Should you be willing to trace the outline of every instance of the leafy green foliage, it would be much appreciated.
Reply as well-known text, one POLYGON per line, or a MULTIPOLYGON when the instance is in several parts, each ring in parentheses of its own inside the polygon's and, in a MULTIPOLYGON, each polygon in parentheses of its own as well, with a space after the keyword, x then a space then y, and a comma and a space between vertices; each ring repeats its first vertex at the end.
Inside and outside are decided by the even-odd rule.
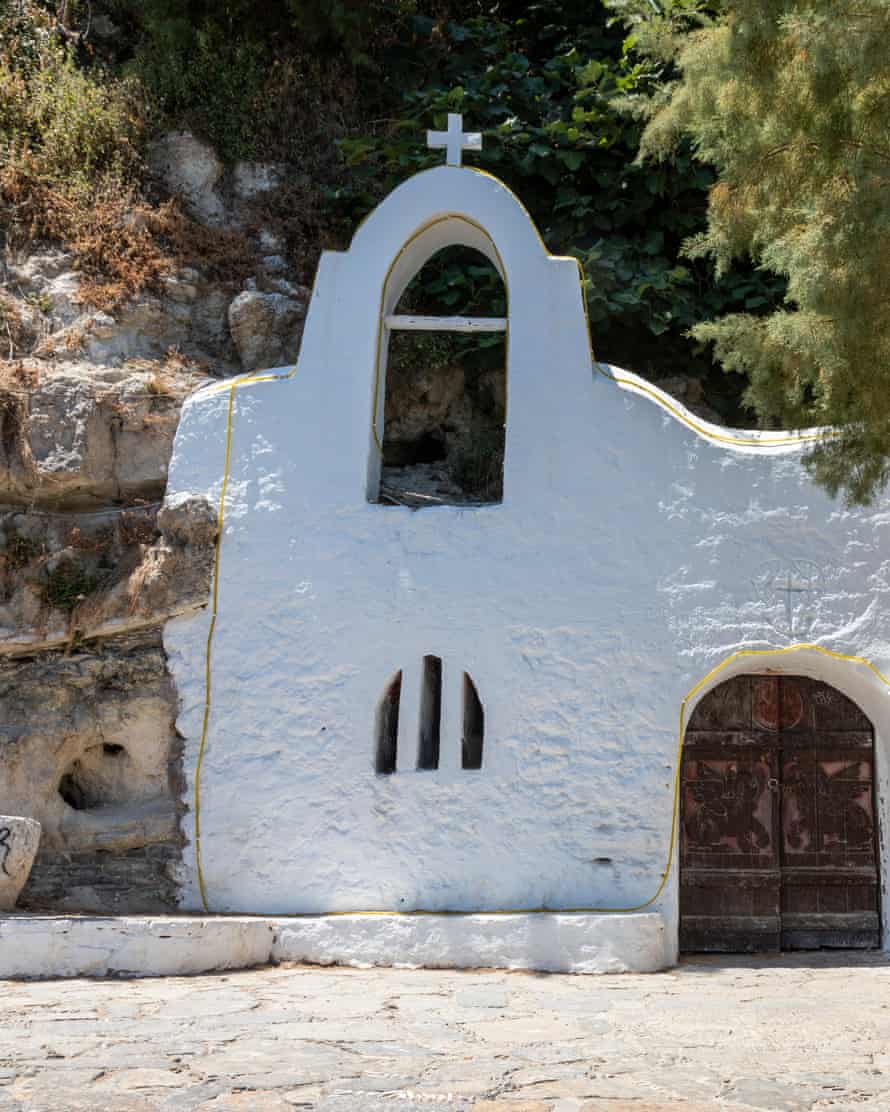
MULTIPOLYGON (((444 126, 447 111, 463 111, 467 127, 485 132, 485 150, 467 158, 504 179, 527 204, 551 251, 576 255, 586 272, 585 291, 597 355, 656 377, 680 371, 705 377, 708 399, 727 419, 738 421, 739 375, 715 375, 709 333, 689 330, 725 313, 764 315, 783 302, 784 279, 740 259, 716 276, 710 256, 683 257, 682 244, 705 229, 713 170, 687 140, 672 144, 670 158, 655 165, 635 161, 644 121, 624 108, 629 103, 663 104, 671 91, 664 78, 694 27, 719 23, 718 5, 682 0, 661 4, 666 16, 655 20, 651 0, 613 0, 642 52, 631 54, 623 31, 600 3, 578 0, 274 0, 259 5, 245 0, 94 0, 96 12, 109 13, 119 29, 111 44, 64 46, 55 30, 55 0, 0 0, 0 198, 39 233, 81 243, 91 273, 118 259, 135 261, 140 277, 163 265, 150 251, 154 230, 113 253, 123 234, 122 213, 139 202, 139 150, 144 128, 188 127, 210 139, 225 159, 257 158, 289 161, 295 172, 258 217, 282 231, 304 281, 310 278, 320 246, 343 246, 360 218, 394 185, 416 171, 442 162, 425 144, 425 129, 444 126), (92 212, 104 212, 97 234, 92 212)), ((504 312, 500 281, 484 264, 454 257, 427 267, 409 296, 431 312, 504 312)), ((71 0, 72 26, 83 31, 93 7, 84 0, 71 0)), ((136 286, 129 263, 116 280, 120 294, 136 286)))
POLYGON ((710 191, 707 227, 687 248, 693 258, 713 258, 722 272, 740 255, 750 254, 767 270, 787 276, 786 303, 763 317, 737 311, 697 326, 693 332, 700 341, 710 343, 723 366, 748 377, 747 398, 765 423, 833 425, 838 433, 821 442, 807 459, 812 473, 833 495, 841 491, 849 502, 867 502, 890 480, 890 326, 886 312, 890 273, 890 51, 890 7, 885 0, 867 0, 840 6, 830 0, 728 0, 719 8, 678 0, 664 0, 657 16, 639 0, 611 1, 632 23, 636 46, 675 64, 681 78, 653 99, 642 149, 647 156, 665 156, 680 136, 691 137, 697 158, 717 168, 717 180, 710 191))
POLYGON ((87 573, 77 562, 69 560, 60 563, 54 570, 47 572, 39 587, 40 597, 46 605, 63 610, 72 611, 89 595, 98 587, 98 578, 87 573))
POLYGON ((10 571, 18 571, 30 564, 40 552, 40 545, 29 537, 16 531, 7 536, 3 552, 5 566, 10 571))
POLYGON ((276 128, 282 128, 281 97, 305 95, 305 88, 290 90, 280 80, 297 55, 304 64, 315 55, 331 59, 328 88, 334 103, 338 96, 330 81, 340 78, 339 56, 345 55, 353 66, 368 62, 365 52, 378 26, 402 8, 399 0, 265 0, 260 5, 250 0, 231 0, 221 5, 202 0, 115 0, 114 13, 127 22, 136 46, 128 67, 150 89, 160 124, 185 124, 209 137, 224 160, 270 157, 269 145, 276 128))
POLYGON ((125 178, 138 160, 140 125, 135 89, 101 70, 88 74, 77 66, 70 52, 52 38, 46 21, 39 9, 19 6, 16 19, 6 25, 0 40, 0 164, 27 155, 37 173, 45 180, 70 184, 75 180, 91 182, 109 174, 125 178))
MULTIPOLYGON (((387 71, 398 90, 398 100, 378 129, 340 142, 351 175, 330 197, 346 221, 355 222, 404 177, 441 162, 441 153, 426 150, 425 130, 445 126, 448 111, 462 111, 467 126, 484 131, 484 151, 467 159, 504 179, 526 203, 551 251, 574 254, 584 266, 588 307, 597 354, 650 373, 665 374, 677 369, 708 374, 711 364, 700 345, 693 347, 683 333, 712 312, 744 307, 746 299, 766 307, 782 296, 782 283, 744 267, 728 271, 715 283, 710 264, 677 258, 682 241, 702 229, 711 171, 695 161, 689 148, 679 151, 668 166, 643 166, 634 162, 642 125, 620 109, 620 102, 655 86, 652 64, 628 59, 620 32, 609 27, 604 9, 540 2, 513 16, 471 15, 461 21, 413 16, 386 49, 387 71)), ((460 287, 452 282, 441 305, 463 313, 470 303, 454 298, 460 287)))

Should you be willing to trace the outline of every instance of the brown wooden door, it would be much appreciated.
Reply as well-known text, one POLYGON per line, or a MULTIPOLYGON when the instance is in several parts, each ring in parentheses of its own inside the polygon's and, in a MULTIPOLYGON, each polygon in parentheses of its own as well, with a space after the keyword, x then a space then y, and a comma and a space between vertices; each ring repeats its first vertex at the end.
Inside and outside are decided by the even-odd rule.
POLYGON ((682 950, 755 951, 828 947, 874 948, 879 944, 878 871, 875 824, 873 734, 870 723, 851 701, 828 685, 802 677, 744 676, 726 682, 704 698, 695 711, 686 730, 681 786, 680 903, 680 945, 682 950))

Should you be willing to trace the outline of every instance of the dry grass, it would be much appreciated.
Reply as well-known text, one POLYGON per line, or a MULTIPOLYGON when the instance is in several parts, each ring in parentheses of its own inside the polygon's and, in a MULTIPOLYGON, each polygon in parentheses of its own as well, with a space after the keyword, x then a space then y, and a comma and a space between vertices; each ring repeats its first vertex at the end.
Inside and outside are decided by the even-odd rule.
POLYGON ((241 281, 254 271, 255 253, 246 235, 236 231, 206 228, 186 215, 175 200, 151 207, 133 185, 110 177, 90 187, 78 183, 61 185, 42 176, 35 160, 24 154, 0 167, 0 211, 10 239, 19 246, 35 240, 55 240, 73 253, 76 266, 85 276, 80 295, 85 304, 105 311, 145 289, 161 291, 163 279, 182 266, 195 266, 210 278, 241 281))

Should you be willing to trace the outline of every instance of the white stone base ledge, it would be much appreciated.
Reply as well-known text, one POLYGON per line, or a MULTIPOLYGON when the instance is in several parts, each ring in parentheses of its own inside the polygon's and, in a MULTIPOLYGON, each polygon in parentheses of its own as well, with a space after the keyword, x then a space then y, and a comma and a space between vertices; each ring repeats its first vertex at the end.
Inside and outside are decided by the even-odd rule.
POLYGON ((231 916, 135 916, 109 917, 12 914, 0 917, 0 979, 44 979, 74 977, 187 975, 289 962, 329 965, 452 968, 485 967, 571 973, 655 972, 669 966, 664 921, 658 913, 604 916, 581 914, 519 914, 503 915, 341 915, 298 918, 231 916))
POLYGON ((248 968, 270 963, 275 934, 274 924, 268 919, 243 917, 127 916, 115 917, 30 915, 21 913, 0 917, 0 979, 43 979, 69 977, 158 976, 197 974, 211 971, 248 968))
POLYGON ((275 954, 277 960, 358 966, 390 966, 444 968, 486 967, 572 973, 654 972, 667 967, 664 922, 660 914, 601 915, 585 914, 515 914, 503 915, 337 916, 279 920, 275 954))

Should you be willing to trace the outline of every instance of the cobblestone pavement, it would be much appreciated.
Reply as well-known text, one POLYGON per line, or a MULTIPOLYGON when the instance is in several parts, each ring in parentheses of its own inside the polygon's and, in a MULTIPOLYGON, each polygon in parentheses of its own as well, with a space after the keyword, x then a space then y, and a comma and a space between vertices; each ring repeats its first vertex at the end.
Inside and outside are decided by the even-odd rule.
POLYGON ((487 972, 328 969, 285 967, 190 978, 0 984, 0 1109, 63 1112, 100 1109, 128 1112, 204 1110, 211 1112, 286 1112, 303 1107, 328 1112, 421 1110, 439 1105, 460 1112, 705 1112, 740 1110, 890 1111, 890 962, 882 955, 816 955, 758 958, 698 959, 659 975, 594 977, 487 972))

